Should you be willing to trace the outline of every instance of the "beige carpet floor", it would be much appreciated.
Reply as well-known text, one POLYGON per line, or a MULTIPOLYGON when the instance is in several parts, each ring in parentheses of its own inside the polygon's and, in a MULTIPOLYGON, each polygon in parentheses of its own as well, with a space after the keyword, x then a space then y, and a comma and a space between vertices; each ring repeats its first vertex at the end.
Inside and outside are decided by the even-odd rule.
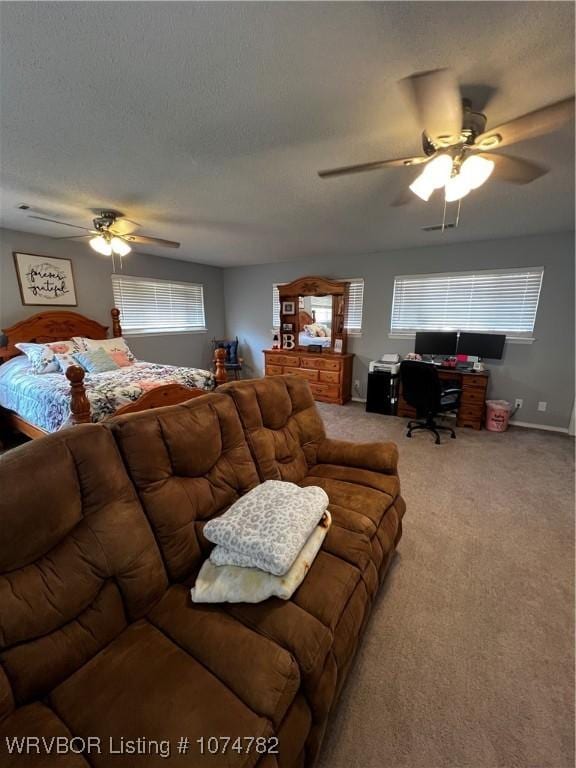
POLYGON ((573 768, 574 759, 574 441, 565 435, 513 427, 504 434, 458 430, 456 440, 445 437, 441 446, 434 446, 431 435, 417 432, 411 440, 404 437, 404 419, 368 414, 359 403, 343 407, 320 405, 330 436, 356 440, 395 440, 400 450, 400 474, 407 510, 399 552, 374 607, 371 620, 330 725, 319 764, 320 768, 573 768))

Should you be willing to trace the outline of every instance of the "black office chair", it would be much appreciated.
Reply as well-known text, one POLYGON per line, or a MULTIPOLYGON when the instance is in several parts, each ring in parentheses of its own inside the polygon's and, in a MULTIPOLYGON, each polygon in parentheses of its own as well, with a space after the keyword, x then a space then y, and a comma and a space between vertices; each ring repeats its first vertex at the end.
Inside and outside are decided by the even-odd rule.
POLYGON ((435 364, 410 360, 401 362, 400 373, 403 399, 416 410, 417 417, 426 421, 409 421, 407 427, 407 437, 412 437, 412 432, 421 429, 427 429, 436 435, 435 443, 440 445, 440 436, 438 430, 445 430, 451 432, 451 438, 457 437, 452 427, 436 424, 435 417, 439 414, 458 410, 462 389, 453 387, 443 389, 435 364))

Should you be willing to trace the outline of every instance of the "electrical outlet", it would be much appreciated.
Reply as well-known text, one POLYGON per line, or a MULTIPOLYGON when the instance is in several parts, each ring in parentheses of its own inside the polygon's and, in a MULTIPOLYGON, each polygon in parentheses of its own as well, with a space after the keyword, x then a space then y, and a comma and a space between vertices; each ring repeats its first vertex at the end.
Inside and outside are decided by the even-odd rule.
POLYGON ((515 408, 520 409, 523 407, 523 399, 519 398, 518 397, 515 401, 515 408))
POLYGON ((541 412, 545 412, 547 409, 547 402, 545 401, 539 401, 538 403, 537 410, 541 412))

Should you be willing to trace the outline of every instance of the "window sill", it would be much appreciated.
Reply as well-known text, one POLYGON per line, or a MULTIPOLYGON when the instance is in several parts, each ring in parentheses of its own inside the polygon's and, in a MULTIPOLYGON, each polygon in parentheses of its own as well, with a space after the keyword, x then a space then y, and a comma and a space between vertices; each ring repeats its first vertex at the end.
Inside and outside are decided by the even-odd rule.
POLYGON ((201 328, 203 329, 164 331, 123 331, 123 337, 161 337, 169 335, 177 335, 196 334, 207 333, 207 328, 201 328))
MULTIPOLYGON (((506 335, 506 344, 510 343, 515 344, 533 344, 537 339, 533 337, 516 337, 506 335)), ((388 339, 415 339, 416 332, 394 332, 396 333, 388 332, 388 339)), ((478 333, 491 333, 489 332, 478 331, 478 333)))

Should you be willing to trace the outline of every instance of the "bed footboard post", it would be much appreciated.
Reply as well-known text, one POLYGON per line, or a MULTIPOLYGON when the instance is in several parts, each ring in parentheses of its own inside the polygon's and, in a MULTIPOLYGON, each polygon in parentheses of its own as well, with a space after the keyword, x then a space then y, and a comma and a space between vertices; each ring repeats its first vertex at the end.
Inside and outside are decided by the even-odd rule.
POLYGON ((214 352, 215 376, 216 381, 217 385, 221 384, 226 383, 227 379, 227 374, 225 366, 226 352, 225 348, 217 348, 214 352))
POLYGON ((122 330, 119 318, 120 318, 120 310, 116 308, 111 308, 112 326, 112 334, 114 338, 122 337, 122 330))
POLYGON ((91 422, 91 410, 90 403, 87 397, 83 381, 86 372, 79 366, 69 366, 66 370, 65 374, 71 385, 71 421, 74 425, 91 422))

